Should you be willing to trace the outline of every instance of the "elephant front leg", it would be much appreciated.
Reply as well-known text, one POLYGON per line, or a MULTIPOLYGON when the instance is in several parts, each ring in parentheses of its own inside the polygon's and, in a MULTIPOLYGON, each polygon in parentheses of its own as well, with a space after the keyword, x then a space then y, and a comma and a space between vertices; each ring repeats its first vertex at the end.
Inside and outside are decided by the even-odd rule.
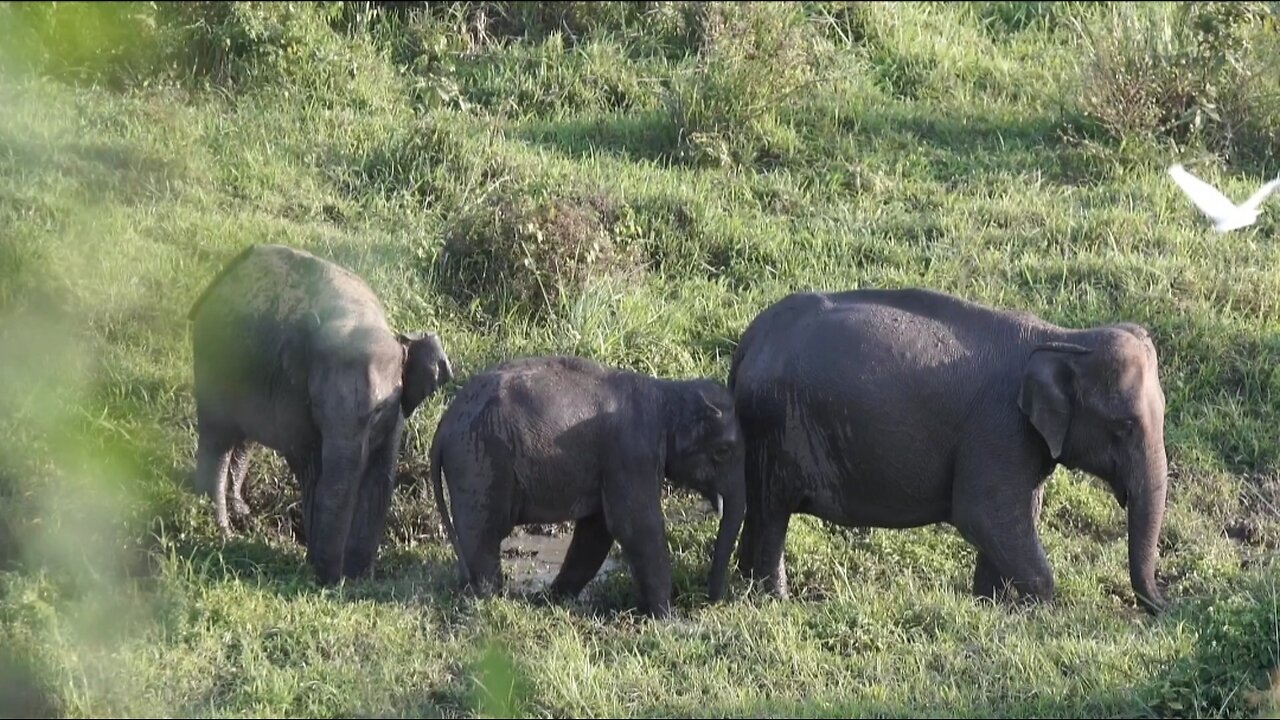
POLYGON ((972 472, 958 477, 953 521, 957 529, 979 552, 974 578, 974 592, 992 598, 1003 587, 1009 585, 1023 598, 1044 602, 1053 601, 1055 586, 1053 572, 1038 536, 1036 525, 1043 493, 1027 489, 1022 475, 1005 469, 975 468, 972 472))
POLYGON ((603 512, 578 520, 575 524, 573 535, 560 570, 550 587, 550 594, 555 597, 570 598, 578 596, 588 583, 596 576, 603 564, 613 544, 613 538, 609 531, 603 512))
MULTIPOLYGON (((991 558, 985 553, 978 551, 973 580, 973 592, 976 597, 999 602, 1011 597, 1011 592, 1016 586, 1013 578, 1002 575, 999 571, 991 558)), ((1033 492, 1032 504, 1032 523, 1038 530, 1043 503, 1043 484, 1033 492)))
POLYGON ((361 481, 345 553, 344 573, 347 578, 365 577, 371 574, 378 548, 382 541, 394 491, 394 465, 398 455, 399 437, 398 431, 385 441, 383 447, 370 458, 368 467, 361 481))
POLYGON ((295 540, 305 546, 307 542, 308 532, 307 524, 309 516, 307 508, 311 507, 312 498, 318 479, 321 460, 320 454, 318 450, 310 452, 290 452, 285 455, 286 462, 299 486, 303 510, 300 523, 289 519, 293 528, 295 540))
POLYGON ((1008 578, 1002 576, 990 558, 979 550, 976 560, 973 581, 973 593, 975 597, 998 601, 1006 597, 1006 591, 1011 588, 1012 581, 1008 578))
POLYGON ((604 512, 608 532, 618 540, 640 590, 644 612, 659 620, 671 616, 672 570, 657 479, 632 477, 613 477, 606 480, 604 490, 604 512))
POLYGON ((322 444, 321 460, 318 480, 309 496, 304 494, 304 525, 306 534, 308 562, 314 567, 320 585, 334 585, 342 579, 347 541, 350 534, 352 516, 364 464, 363 449, 359 442, 341 442, 325 439, 322 444))

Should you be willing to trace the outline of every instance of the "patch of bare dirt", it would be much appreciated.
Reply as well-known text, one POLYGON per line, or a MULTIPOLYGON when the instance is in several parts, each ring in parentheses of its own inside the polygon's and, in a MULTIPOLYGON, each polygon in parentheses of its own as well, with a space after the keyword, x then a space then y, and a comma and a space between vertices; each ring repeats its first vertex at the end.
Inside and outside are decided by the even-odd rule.
POLYGON ((1270 553, 1280 550, 1280 471, 1267 474, 1250 476, 1243 479, 1240 510, 1227 520, 1224 531, 1230 539, 1254 552, 1270 553))

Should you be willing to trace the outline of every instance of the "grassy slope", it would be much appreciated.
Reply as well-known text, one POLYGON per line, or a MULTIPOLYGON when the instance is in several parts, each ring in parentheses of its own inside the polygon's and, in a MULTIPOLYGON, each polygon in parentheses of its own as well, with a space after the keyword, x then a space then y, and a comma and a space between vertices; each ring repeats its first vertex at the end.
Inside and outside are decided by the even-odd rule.
MULTIPOLYGON (((10 680, 0 691, 73 714, 370 716, 476 712, 477 678, 502 677, 502 652, 484 660, 490 640, 513 659, 524 712, 557 715, 1063 715, 1242 714, 1245 694, 1279 655, 1274 578, 1264 560, 1280 542, 1276 361, 1280 355, 1274 212, 1253 229, 1219 238, 1206 231, 1162 172, 1172 154, 1151 142, 1122 147, 1102 139, 1070 141, 1080 48, 1064 22, 983 24, 980 5, 875 9, 863 41, 845 45, 835 31, 824 77, 778 113, 785 151, 769 170, 671 162, 674 132, 655 82, 688 64, 646 51, 633 34, 600 32, 576 49, 548 41, 490 45, 452 73, 465 107, 433 101, 428 76, 396 68, 387 49, 364 38, 341 48, 358 66, 340 94, 270 83, 231 95, 160 88, 120 92, 8 76, 0 90, 0 302, 4 312, 0 542, 14 562, 0 577, 0 644, 10 680), (206 507, 186 492, 194 447, 185 310, 220 264, 248 242, 285 242, 334 258, 364 275, 385 300, 395 326, 442 332, 463 376, 515 353, 575 352, 662 375, 724 374, 736 334, 766 304, 794 289, 923 285, 1029 310, 1073 326, 1134 319, 1156 331, 1164 365, 1172 475, 1160 570, 1178 607, 1156 622, 1132 607, 1122 513, 1097 481, 1061 469, 1049 482, 1043 537, 1060 585, 1057 605, 1022 612, 976 605, 966 596, 974 554, 950 528, 857 532, 797 518, 787 548, 795 600, 779 603, 748 594, 736 579, 731 603, 709 608, 699 599, 714 525, 704 518, 671 526, 681 619, 661 625, 630 617, 634 594, 625 571, 598 581, 598 596, 576 607, 547 607, 516 598, 461 602, 452 588, 452 558, 421 499, 399 492, 381 580, 336 591, 316 591, 285 526, 293 492, 279 461, 261 452, 249 480, 256 524, 225 545, 217 539, 206 507), (624 237, 653 265, 630 280, 600 280, 544 316, 466 306, 442 293, 436 264, 445 231, 493 185, 563 192, 604 188, 631 215, 624 237)), ((404 472, 416 473, 447 396, 432 399, 411 423, 404 472)), ((1205 171, 1240 197, 1259 179, 1205 171)))

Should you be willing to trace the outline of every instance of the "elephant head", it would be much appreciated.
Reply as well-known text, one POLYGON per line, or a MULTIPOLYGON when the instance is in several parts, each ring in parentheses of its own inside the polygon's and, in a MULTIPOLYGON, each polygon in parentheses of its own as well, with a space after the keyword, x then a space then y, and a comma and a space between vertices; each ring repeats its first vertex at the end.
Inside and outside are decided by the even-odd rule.
POLYGON ((1136 325, 1124 324, 1082 334, 1078 343, 1051 343, 1034 348, 1028 359, 1021 382, 1018 405, 1044 441, 1055 461, 1106 480, 1120 506, 1127 510, 1130 578, 1140 603, 1151 615, 1160 612, 1164 604, 1154 579, 1158 537, 1164 516, 1167 480, 1167 461, 1164 438, 1165 397, 1160 384, 1156 349, 1146 330, 1136 325))
POLYGON ((436 333, 398 333, 397 338, 403 350, 401 408, 404 417, 409 418, 421 403, 453 378, 451 363, 436 333))
POLYGON ((709 596, 712 602, 718 602, 725 594, 728 566, 745 514, 744 441, 731 396, 725 387, 710 381, 681 382, 674 411, 670 417, 665 473, 672 483, 698 492, 715 506, 720 518, 709 581, 709 596))

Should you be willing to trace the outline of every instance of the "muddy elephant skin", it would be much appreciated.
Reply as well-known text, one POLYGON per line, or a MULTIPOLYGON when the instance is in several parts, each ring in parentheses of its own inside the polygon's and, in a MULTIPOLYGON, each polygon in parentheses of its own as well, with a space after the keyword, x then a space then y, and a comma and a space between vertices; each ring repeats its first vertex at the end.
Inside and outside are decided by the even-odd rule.
POLYGON ((716 602, 724 596, 729 563, 745 509, 742 493, 743 444, 732 401, 725 384, 704 379, 667 380, 604 366, 584 358, 557 356, 510 360, 470 379, 453 398, 440 423, 431 450, 431 475, 438 508, 456 553, 463 585, 481 595, 501 589, 500 544, 516 525, 575 521, 572 540, 550 593, 556 597, 575 597, 597 573, 617 539, 640 589, 645 613, 666 618, 671 612, 671 569, 661 498, 662 480, 697 492, 720 508, 720 524, 713 552, 708 595, 716 602), (442 475, 448 487, 449 509, 442 493, 442 475))

